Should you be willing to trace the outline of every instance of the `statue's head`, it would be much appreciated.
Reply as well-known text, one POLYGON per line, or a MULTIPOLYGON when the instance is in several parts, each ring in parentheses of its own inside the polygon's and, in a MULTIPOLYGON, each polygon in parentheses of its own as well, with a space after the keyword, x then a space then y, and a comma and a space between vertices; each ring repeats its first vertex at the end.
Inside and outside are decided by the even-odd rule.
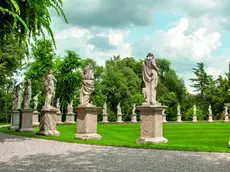
POLYGON ((31 83, 30 79, 27 79, 26 83, 27 85, 31 85, 31 83))
POLYGON ((49 74, 53 74, 53 70, 51 68, 49 71, 49 74))
POLYGON ((154 57, 155 56, 151 53, 148 53, 146 57, 149 59, 153 59, 154 57))

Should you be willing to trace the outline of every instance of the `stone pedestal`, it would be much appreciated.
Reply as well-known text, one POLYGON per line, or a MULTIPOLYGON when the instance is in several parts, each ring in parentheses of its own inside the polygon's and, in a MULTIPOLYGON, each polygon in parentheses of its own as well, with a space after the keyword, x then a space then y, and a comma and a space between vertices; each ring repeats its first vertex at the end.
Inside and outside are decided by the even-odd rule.
POLYGON ((141 105, 143 106, 138 106, 137 109, 140 110, 140 138, 135 142, 138 144, 157 144, 166 143, 169 141, 163 137, 162 134, 162 112, 165 107, 164 106, 156 105, 157 106, 149 105, 141 105))
POLYGON ((133 123, 137 123, 137 114, 132 114, 131 117, 131 122, 133 123))
POLYGON ((117 121, 116 122, 120 123, 124 122, 122 120, 122 114, 117 114, 117 121))
POLYGON ((20 113, 19 111, 15 110, 13 112, 12 110, 11 117, 11 127, 10 125, 9 129, 13 129, 14 130, 19 128, 20 113))
POLYGON ((162 115, 162 121, 163 123, 167 123, 166 116, 167 115, 162 115))
POLYGON ((42 109, 40 115, 40 131, 35 134, 39 135, 54 136, 60 136, 60 134, 56 129, 56 116, 57 110, 55 109, 42 109))
POLYGON ((38 118, 39 112, 37 111, 33 111, 33 120, 32 125, 35 126, 39 126, 38 118))
POLYGON ((181 115, 177 115, 177 122, 180 123, 182 122, 181 117, 181 115))
POLYGON ((19 128, 15 131, 22 132, 34 132, 34 130, 32 126, 33 122, 33 110, 31 109, 23 109, 19 110, 20 112, 19 128))
POLYGON ((63 124, 62 119, 62 114, 59 110, 56 114, 56 123, 57 125, 62 124, 63 124))
POLYGON ((224 122, 229 122, 229 115, 225 115, 225 119, 224 122))
POLYGON ((106 113, 104 114, 102 114, 103 119, 102 122, 104 123, 108 123, 109 122, 108 119, 108 114, 106 113))
POLYGON ((77 110, 77 132, 75 135, 75 139, 84 140, 101 140, 102 138, 103 137, 98 134, 97 133, 97 122, 98 112, 99 112, 103 109, 99 107, 78 107, 77 110))
POLYGON ((213 122, 213 116, 211 115, 209 115, 208 123, 209 121, 210 123, 213 122))
POLYGON ((67 113, 66 118, 66 123, 71 124, 75 124, 76 122, 74 120, 74 115, 76 114, 72 113, 67 113))
POLYGON ((195 115, 193 115, 193 121, 191 122, 197 123, 198 121, 197 120, 197 116, 195 115))

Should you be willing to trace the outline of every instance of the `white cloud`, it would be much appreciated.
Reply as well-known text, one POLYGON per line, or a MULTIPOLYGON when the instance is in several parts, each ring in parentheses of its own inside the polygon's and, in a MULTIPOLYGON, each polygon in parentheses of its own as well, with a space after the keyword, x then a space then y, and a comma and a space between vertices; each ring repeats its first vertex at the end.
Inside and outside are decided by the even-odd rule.
MULTIPOLYGON (((148 38, 150 39, 145 39, 139 40, 132 45, 133 51, 133 55, 139 57, 143 56, 143 51, 140 51, 140 49, 144 50, 146 54, 146 52, 153 52, 158 57, 165 58, 172 62, 172 66, 177 72, 185 81, 187 87, 190 92, 193 92, 191 86, 190 88, 191 82, 188 80, 193 76, 192 72, 192 68, 196 67, 196 62, 203 62, 208 65, 209 73, 211 69, 216 68, 214 63, 209 62, 216 60, 213 56, 214 51, 221 46, 220 40, 221 36, 219 32, 214 31, 210 31, 206 28, 200 28, 192 30, 188 33, 187 32, 191 27, 188 19, 182 18, 178 23, 175 28, 172 28, 167 31, 156 31, 148 38)), ((222 71, 216 71, 215 74, 220 74, 222 71)))
POLYGON ((130 56, 132 51, 130 44, 124 42, 124 38, 127 37, 129 32, 125 31, 109 30, 104 30, 104 32, 94 33, 93 34, 90 30, 76 27, 74 27, 55 33, 55 37, 57 45, 57 54, 63 56, 66 49, 68 49, 76 51, 81 57, 86 58, 91 58, 95 59, 98 63, 99 64, 104 64, 105 60, 107 60, 114 55, 120 55, 121 57, 122 58, 130 56), (89 43, 89 40, 98 37, 108 38, 110 44, 114 46, 115 46, 115 48, 104 51, 99 50, 95 45, 89 43))

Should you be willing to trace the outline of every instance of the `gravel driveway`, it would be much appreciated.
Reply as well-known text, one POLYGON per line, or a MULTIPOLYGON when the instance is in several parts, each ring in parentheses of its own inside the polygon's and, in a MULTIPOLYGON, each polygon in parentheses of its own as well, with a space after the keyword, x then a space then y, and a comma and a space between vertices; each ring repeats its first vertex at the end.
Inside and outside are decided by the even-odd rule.
POLYGON ((230 172, 230 153, 210 153, 192 152, 170 151, 139 149, 121 148, 100 146, 86 145, 70 143, 64 143, 55 141, 51 141, 39 139, 28 138, 4 134, 0 133, 0 172, 16 172, 20 171, 31 172, 31 171, 38 172, 46 172, 50 171, 61 172, 71 172, 104 171, 108 172, 112 171, 137 172, 153 171, 160 172, 230 172))

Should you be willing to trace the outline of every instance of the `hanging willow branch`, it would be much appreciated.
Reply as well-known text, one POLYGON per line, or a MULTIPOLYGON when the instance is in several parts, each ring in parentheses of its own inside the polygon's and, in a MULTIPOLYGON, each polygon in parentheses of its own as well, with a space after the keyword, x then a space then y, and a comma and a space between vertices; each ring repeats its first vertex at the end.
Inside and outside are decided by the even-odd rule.
MULTIPOLYGON (((31 37, 36 40, 36 38, 42 35, 43 37, 45 36, 44 31, 46 30, 51 37, 53 41, 55 47, 55 41, 53 33, 50 27, 51 25, 51 20, 49 10, 49 8, 54 8, 58 15, 63 17, 67 24, 67 20, 62 8, 63 4, 62 0, 1 0, 0 3, 0 46, 1 44, 1 40, 8 34, 14 32, 19 41, 27 46, 31 37)), ((1 49, 0 51, 0 58, 1 56, 1 49)))

